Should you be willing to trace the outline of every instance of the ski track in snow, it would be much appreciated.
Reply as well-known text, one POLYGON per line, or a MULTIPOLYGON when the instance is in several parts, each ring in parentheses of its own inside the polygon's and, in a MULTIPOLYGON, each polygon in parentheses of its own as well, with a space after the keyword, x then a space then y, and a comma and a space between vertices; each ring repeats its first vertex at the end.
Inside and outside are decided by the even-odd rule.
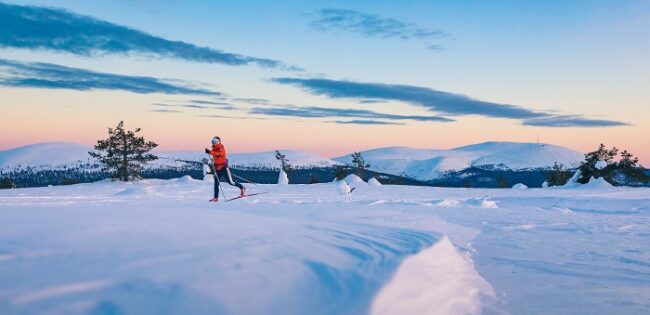
MULTIPOLYGON (((266 191, 270 193, 227 203, 208 204, 213 182, 184 178, 173 180, 148 180, 135 183, 102 182, 61 187, 0 190, 0 314, 365 314, 403 314, 410 312, 437 314, 511 313, 516 314, 650 314, 650 215, 650 190, 625 188, 593 189, 453 189, 399 186, 374 186, 361 183, 348 183, 356 189, 349 195, 341 192, 337 183, 310 185, 248 185, 249 192, 266 191)), ((236 196, 235 188, 225 187, 228 197, 236 196)))

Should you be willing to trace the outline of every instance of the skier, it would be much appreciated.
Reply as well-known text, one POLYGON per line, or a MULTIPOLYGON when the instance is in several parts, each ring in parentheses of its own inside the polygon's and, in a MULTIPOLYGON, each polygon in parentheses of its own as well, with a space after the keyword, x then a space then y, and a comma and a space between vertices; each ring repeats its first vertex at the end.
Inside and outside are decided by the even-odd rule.
POLYGON ((206 148, 204 151, 212 156, 212 161, 214 165, 213 169, 215 178, 214 183, 214 198, 211 199, 210 202, 218 202, 220 183, 219 178, 225 177, 230 185, 238 187, 240 190, 240 196, 244 196, 246 191, 245 187, 241 184, 233 180, 228 164, 226 150, 219 137, 217 136, 212 138, 212 149, 210 150, 206 148))

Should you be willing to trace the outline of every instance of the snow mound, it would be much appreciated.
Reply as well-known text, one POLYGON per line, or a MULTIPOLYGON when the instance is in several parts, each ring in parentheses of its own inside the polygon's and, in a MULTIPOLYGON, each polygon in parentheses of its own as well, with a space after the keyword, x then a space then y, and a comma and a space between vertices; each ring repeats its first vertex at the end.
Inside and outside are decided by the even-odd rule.
POLYGON ((368 184, 370 184, 372 186, 382 186, 382 185, 377 179, 373 177, 368 180, 368 184))
POLYGON ((437 203, 436 205, 442 207, 457 207, 461 205, 461 202, 457 199, 451 198, 447 198, 437 203))
POLYGON ((345 182, 349 185, 354 187, 355 186, 362 184, 366 184, 360 177, 354 174, 351 174, 346 177, 342 180, 345 182))
POLYGON ((457 252, 447 236, 433 246, 405 259, 400 266, 391 281, 381 289, 373 301, 370 313, 374 315, 431 314, 480 314, 482 310, 482 299, 489 299, 496 300, 493 288, 476 271, 471 260, 457 252))
POLYGON ((607 167, 608 165, 606 161, 599 160, 595 165, 595 168, 599 170, 601 170, 607 167))
POLYGON ((468 204, 472 206, 489 209, 495 209, 499 208, 496 202, 486 197, 484 198, 477 198, 468 200, 467 203, 468 204))
POLYGON ((127 196, 131 197, 150 196, 154 196, 158 194, 150 187, 147 187, 138 185, 136 186, 130 187, 123 190, 119 192, 113 194, 113 196, 127 196))
POLYGON ((579 188, 586 189, 605 189, 614 188, 614 186, 612 185, 603 178, 596 178, 592 177, 588 183, 580 186, 579 188))
POLYGON ((523 190, 528 188, 528 186, 526 186, 526 185, 522 183, 519 183, 514 185, 513 184, 512 189, 519 190, 523 190))
POLYGON ((185 175, 175 180, 179 183, 190 183, 198 181, 196 180, 189 175, 185 175))

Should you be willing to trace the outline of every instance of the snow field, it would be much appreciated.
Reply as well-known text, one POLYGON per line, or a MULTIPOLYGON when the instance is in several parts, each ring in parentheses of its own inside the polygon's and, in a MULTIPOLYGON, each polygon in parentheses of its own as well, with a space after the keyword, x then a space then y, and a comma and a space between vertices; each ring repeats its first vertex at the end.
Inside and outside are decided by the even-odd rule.
MULTIPOLYGON (((148 180, 135 183, 102 182, 67 186, 0 191, 0 314, 305 314, 388 314, 411 311, 426 314, 487 314, 508 312, 516 314, 649 314, 650 252, 650 189, 617 188, 585 185, 580 189, 454 189, 400 186, 373 186, 354 180, 312 185, 246 185, 250 192, 269 191, 263 195, 226 203, 208 204, 212 189, 212 180, 200 181, 185 177, 172 180, 148 180), (349 194, 340 194, 340 183, 357 188, 349 194)), ((237 188, 225 186, 225 194, 235 196, 237 188)))

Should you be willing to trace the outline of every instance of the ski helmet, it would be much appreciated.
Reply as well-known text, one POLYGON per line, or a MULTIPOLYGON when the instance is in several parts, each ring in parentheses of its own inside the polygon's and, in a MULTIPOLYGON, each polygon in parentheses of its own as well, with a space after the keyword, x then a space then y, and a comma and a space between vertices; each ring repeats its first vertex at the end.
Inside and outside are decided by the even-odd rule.
POLYGON ((211 141, 213 145, 219 144, 221 143, 221 139, 217 136, 215 136, 211 139, 213 140, 211 141))

